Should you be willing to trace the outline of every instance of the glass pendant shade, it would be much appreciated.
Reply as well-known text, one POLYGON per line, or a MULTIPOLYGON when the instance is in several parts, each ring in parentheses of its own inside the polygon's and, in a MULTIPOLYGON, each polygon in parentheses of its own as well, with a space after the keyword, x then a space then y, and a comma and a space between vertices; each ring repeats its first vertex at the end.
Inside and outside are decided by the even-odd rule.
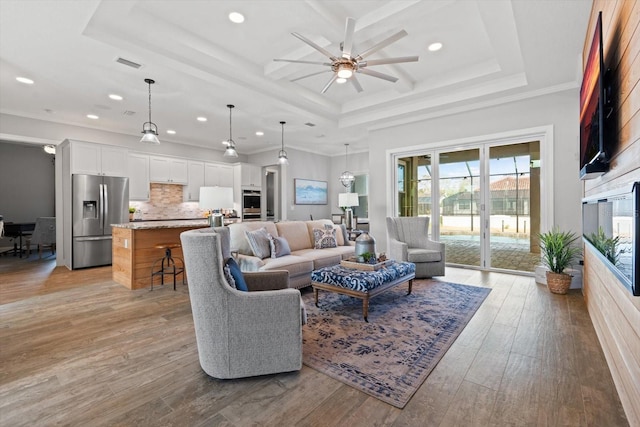
MULTIPOLYGON (((355 177, 353 173, 347 170, 346 170, 340 175, 339 180, 344 187, 349 188, 350 188, 355 180, 355 177)), ((350 144, 345 144, 346 149, 345 150, 345 163, 346 169, 348 166, 348 145, 350 144)))
POLYGON ((142 129, 143 136, 139 142, 157 145, 161 144, 158 138, 158 132, 157 125, 151 121, 151 85, 155 83, 155 81, 148 78, 144 80, 148 85, 149 95, 149 120, 143 124, 143 131, 142 129))
POLYGON ((282 140, 281 150, 279 151, 278 160, 278 164, 283 165, 288 165, 289 163, 287 154, 285 150, 284 149, 284 124, 286 124, 286 122, 282 121, 280 122, 282 129, 282 137, 281 142, 282 140))
POLYGON ((224 153, 224 157, 231 157, 233 158, 238 157, 238 152, 237 154, 235 143, 232 138, 232 110, 234 107, 234 105, 228 104, 227 106, 230 112, 229 121, 230 124, 229 129, 229 139, 226 141, 227 147, 224 153))

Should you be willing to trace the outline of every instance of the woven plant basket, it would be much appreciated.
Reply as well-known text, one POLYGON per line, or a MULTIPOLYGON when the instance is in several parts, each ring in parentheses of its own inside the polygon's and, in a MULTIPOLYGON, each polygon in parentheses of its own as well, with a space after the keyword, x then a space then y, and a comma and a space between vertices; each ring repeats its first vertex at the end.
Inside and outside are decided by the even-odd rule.
POLYGON ((546 276, 547 285, 550 291, 555 294, 566 294, 571 286, 572 276, 564 273, 560 273, 560 274, 547 271, 546 276))

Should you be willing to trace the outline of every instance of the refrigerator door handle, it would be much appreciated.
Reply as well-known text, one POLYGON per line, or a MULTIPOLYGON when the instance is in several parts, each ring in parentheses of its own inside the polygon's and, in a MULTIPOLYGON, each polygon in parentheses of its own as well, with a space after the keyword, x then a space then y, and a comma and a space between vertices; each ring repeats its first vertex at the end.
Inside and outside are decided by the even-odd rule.
POLYGON ((109 208, 108 203, 109 205, 108 196, 108 188, 107 184, 103 184, 104 199, 103 212, 102 211, 103 217, 103 222, 102 227, 103 225, 103 230, 105 229, 107 220, 107 215, 109 211, 109 208))
POLYGON ((86 241, 97 241, 108 240, 112 240, 112 236, 110 235, 108 236, 86 237, 75 237, 74 240, 79 242, 86 241))
POLYGON ((101 228, 103 229, 104 227, 104 186, 103 184, 99 184, 99 203, 100 205, 98 210, 99 216, 99 223, 101 228))

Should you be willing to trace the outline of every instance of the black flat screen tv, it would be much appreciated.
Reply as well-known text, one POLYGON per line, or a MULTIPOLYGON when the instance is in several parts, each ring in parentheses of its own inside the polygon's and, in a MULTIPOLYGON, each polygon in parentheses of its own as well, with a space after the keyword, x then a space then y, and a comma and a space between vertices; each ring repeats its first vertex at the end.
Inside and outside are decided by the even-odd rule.
POLYGON ((605 112, 604 107, 605 99, 603 45, 602 34, 602 12, 599 12, 597 21, 584 72, 580 93, 580 179, 591 179, 596 178, 608 171, 608 161, 605 146, 605 112))

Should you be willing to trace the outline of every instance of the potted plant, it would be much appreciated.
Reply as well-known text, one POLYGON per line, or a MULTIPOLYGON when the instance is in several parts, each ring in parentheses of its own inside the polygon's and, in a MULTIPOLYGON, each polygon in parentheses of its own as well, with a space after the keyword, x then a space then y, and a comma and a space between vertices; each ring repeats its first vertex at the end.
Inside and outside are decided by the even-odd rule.
POLYGON ((562 232, 556 226, 550 231, 545 233, 539 234, 540 245, 542 252, 542 262, 549 269, 546 273, 547 286, 552 293, 561 294, 566 294, 571 284, 572 276, 564 272, 571 264, 581 253, 581 248, 574 245, 579 236, 572 232, 562 232))
POLYGON ((129 219, 130 221, 134 221, 134 215, 136 211, 136 208, 134 207, 130 207, 128 208, 129 214, 129 219))

